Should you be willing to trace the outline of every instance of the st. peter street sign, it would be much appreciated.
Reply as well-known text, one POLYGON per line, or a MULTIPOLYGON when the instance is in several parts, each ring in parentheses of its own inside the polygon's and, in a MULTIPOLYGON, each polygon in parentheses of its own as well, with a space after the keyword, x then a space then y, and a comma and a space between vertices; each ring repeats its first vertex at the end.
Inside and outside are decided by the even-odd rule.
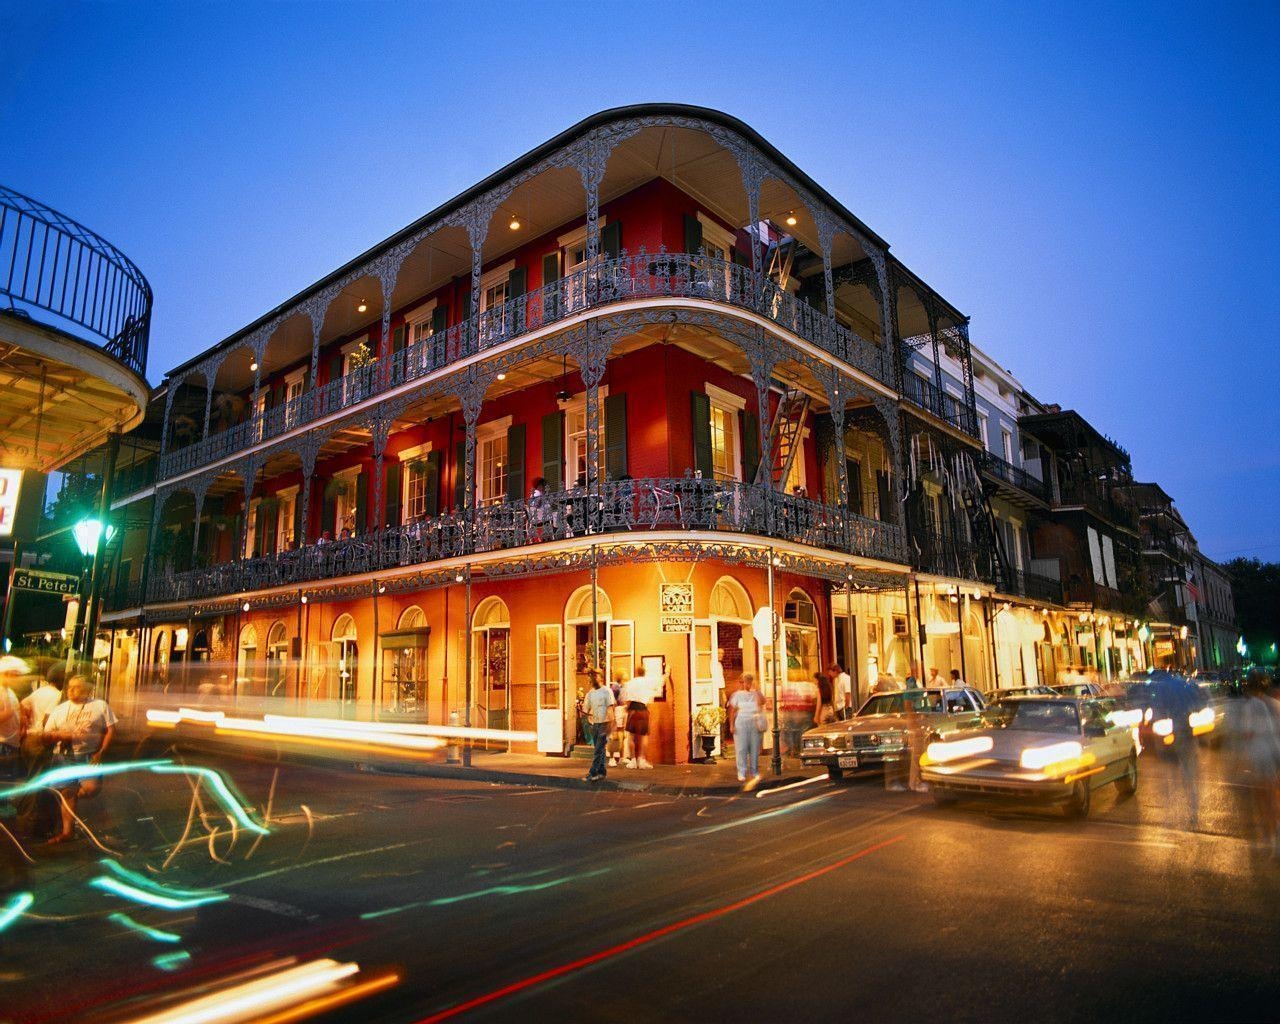
POLYGON ((30 569, 14 569, 11 585, 13 589, 31 591, 48 594, 65 595, 74 596, 78 594, 79 580, 78 576, 30 569))

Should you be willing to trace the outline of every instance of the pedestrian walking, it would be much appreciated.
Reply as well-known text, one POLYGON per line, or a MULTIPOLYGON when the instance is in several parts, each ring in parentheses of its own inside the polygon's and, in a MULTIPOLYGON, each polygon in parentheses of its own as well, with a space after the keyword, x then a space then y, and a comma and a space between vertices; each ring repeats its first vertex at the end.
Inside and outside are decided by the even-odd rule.
MULTIPOLYGON (((65 676, 64 662, 59 661, 51 664, 37 687, 22 700, 20 704, 24 731, 21 747, 25 776, 29 781, 50 767, 54 747, 44 737, 45 724, 50 713, 63 699, 62 689, 65 676)), ((21 832, 31 838, 45 838, 58 828, 60 817, 52 794, 42 788, 23 795, 19 802, 17 823, 21 832)))
POLYGON ((780 726, 783 754, 787 756, 799 756, 802 734, 816 722, 820 699, 818 686, 815 681, 800 679, 786 679, 780 688, 779 697, 780 726))
POLYGON ((611 725, 611 733, 609 743, 609 767, 617 767, 621 760, 628 760, 633 757, 629 735, 626 731, 626 721, 627 711, 623 696, 625 679, 622 673, 618 672, 611 687, 614 703, 610 709, 611 725))
POLYGON ((818 690, 818 699, 815 709, 813 721, 814 726, 830 723, 836 720, 836 712, 834 702, 834 694, 831 674, 819 672, 814 677, 818 690))
POLYGON ((593 761, 585 780, 592 782, 601 781, 606 777, 606 748, 611 726, 611 710, 615 703, 611 688, 604 684, 604 672, 596 667, 589 671, 591 687, 584 700, 593 746, 593 761))
POLYGON ((833 703, 838 719, 845 720, 851 717, 855 709, 855 703, 852 691, 852 680, 850 675, 839 662, 833 662, 829 669, 829 673, 832 677, 833 697, 833 703))
POLYGON ((17 696, 9 686, 0 684, 0 780, 12 781, 17 779, 21 773, 20 749, 23 734, 21 709, 17 696))
POLYGON ((1274 857, 1280 856, 1280 731, 1273 702, 1267 699, 1264 676, 1254 670, 1246 679, 1244 687, 1245 699, 1235 719, 1236 725, 1240 781, 1247 788, 1255 848, 1274 857))
MULTIPOLYGON (((83 676, 74 676, 67 684, 67 700, 53 708, 46 720, 42 736, 55 745, 54 762, 56 766, 95 765, 101 762, 113 739, 117 717, 104 700, 91 699, 92 686, 83 676)), ((75 815, 78 799, 94 796, 100 787, 97 778, 86 778, 72 781, 60 788, 62 828, 48 843, 53 844, 69 841, 74 837, 75 815)))
POLYGON ((646 741, 650 728, 650 714, 648 706, 654 697, 652 680, 642 674, 629 680, 623 689, 627 710, 625 729, 632 743, 632 757, 623 762, 627 768, 651 769, 653 765, 644 757, 646 741))
POLYGON ((741 678, 740 688, 731 695, 728 701, 729 720, 734 742, 738 780, 749 784, 752 788, 759 783, 759 761, 763 735, 767 728, 764 696, 756 686, 753 673, 744 673, 741 678))

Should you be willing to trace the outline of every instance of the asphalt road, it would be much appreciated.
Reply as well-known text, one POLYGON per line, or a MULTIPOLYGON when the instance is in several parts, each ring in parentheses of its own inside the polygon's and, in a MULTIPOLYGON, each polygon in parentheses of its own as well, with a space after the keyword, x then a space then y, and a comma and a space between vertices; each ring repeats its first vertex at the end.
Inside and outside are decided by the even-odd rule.
POLYGON ((192 841, 163 868, 189 817, 192 790, 184 776, 131 773, 113 778, 87 815, 116 857, 84 841, 34 853, 30 884, 36 902, 0 936, 0 1020, 129 1019, 155 1007, 157 999, 286 955, 359 963, 362 978, 395 972, 396 982, 326 1017, 366 1022, 440 1019, 604 1021, 959 1020, 1280 1020, 1280 867, 1251 851, 1226 751, 1205 751, 1200 761, 1200 815, 1192 828, 1177 771, 1165 758, 1144 754, 1138 795, 1122 801, 1111 786, 1096 794, 1088 821, 1067 821, 1058 813, 965 805, 938 810, 926 796, 890 791, 875 776, 836 786, 824 781, 760 797, 699 798, 488 785, 198 756, 231 776, 248 803, 263 808, 274 783, 270 835, 232 834, 209 796, 192 820, 192 841), (99 887, 106 858, 170 888, 214 891, 230 898, 189 909, 142 905, 99 887))

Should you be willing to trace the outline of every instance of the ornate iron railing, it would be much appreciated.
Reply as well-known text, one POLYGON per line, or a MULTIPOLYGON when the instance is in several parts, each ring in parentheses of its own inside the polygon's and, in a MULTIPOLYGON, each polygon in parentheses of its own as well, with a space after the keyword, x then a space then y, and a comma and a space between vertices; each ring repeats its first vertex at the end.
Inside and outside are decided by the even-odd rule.
POLYGON ((382 530, 350 540, 314 544, 278 554, 238 560, 186 572, 153 571, 147 599, 152 603, 191 600, 407 567, 477 553, 562 541, 579 537, 654 530, 717 531, 766 537, 902 564, 906 555, 899 527, 753 484, 713 481, 690 477, 608 481, 595 492, 584 489, 550 493, 540 498, 482 506, 469 513, 453 512, 382 530))
POLYGON ((984 451, 982 455, 982 468, 993 476, 1047 503, 1050 499, 1050 491, 1047 483, 989 451, 984 451))
POLYGON ((1061 581, 1033 573, 1007 569, 1002 572, 1001 589, 1003 593, 1019 596, 1051 604, 1062 605, 1064 595, 1061 581))
POLYGON ((917 374, 908 372, 904 375, 902 385, 902 397, 954 427, 975 438, 979 437, 976 411, 962 399, 940 390, 932 383, 923 379, 917 374))
POLYGON ((10 307, 20 310, 41 309, 54 315, 60 321, 54 326, 75 325, 93 337, 79 337, 142 377, 145 371, 152 303, 151 287, 136 266, 120 251, 96 233, 46 205, 6 187, 0 185, 0 296, 8 297, 10 307))
POLYGON ((723 260, 662 250, 650 254, 644 250, 601 261, 594 267, 580 269, 559 280, 515 298, 326 385, 312 390, 292 401, 186 447, 165 454, 160 472, 164 479, 202 466, 310 422, 354 406, 379 394, 445 368, 466 357, 586 311, 633 299, 654 298, 701 299, 753 311, 842 361, 889 385, 892 379, 890 358, 883 349, 766 279, 757 290, 751 269, 723 260))
POLYGON ((1077 480, 1068 480, 1059 482, 1058 506, 1082 506, 1118 525, 1127 527, 1134 530, 1138 529, 1138 517, 1129 505, 1116 498, 1104 484, 1077 480))
POLYGON ((928 530, 912 533, 912 565, 918 571, 952 578, 993 583, 997 580, 995 563, 990 551, 986 547, 955 535, 928 530))

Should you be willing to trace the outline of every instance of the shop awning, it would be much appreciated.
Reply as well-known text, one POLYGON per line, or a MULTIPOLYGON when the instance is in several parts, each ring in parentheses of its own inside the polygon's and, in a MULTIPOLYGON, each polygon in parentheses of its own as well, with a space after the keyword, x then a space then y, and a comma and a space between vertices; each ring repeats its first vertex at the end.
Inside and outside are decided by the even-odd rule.
POLYGON ((429 626, 417 628, 397 630, 385 632, 380 635, 381 646, 383 650, 395 650, 419 648, 427 646, 430 630, 429 626))

